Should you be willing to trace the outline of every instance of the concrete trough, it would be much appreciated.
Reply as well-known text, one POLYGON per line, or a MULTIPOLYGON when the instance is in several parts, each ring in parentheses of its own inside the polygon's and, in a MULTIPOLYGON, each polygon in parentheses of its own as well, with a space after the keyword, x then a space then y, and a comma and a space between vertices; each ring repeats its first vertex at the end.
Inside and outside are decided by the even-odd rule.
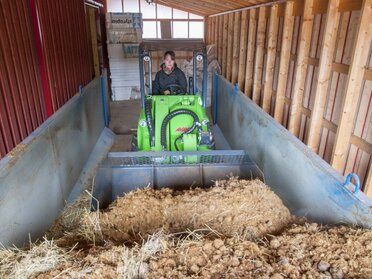
POLYGON ((360 191, 354 193, 355 185, 349 184, 346 188, 344 184, 346 179, 321 158, 313 152, 302 142, 277 122, 269 115, 221 76, 215 76, 214 83, 216 98, 215 114, 218 125, 232 149, 244 149, 263 172, 265 181, 285 203, 292 213, 298 216, 303 216, 320 223, 339 223, 356 224, 366 227, 372 228, 372 200, 360 191))
POLYGON ((60 213, 73 189, 76 195, 93 174, 92 171, 99 161, 103 159, 113 143, 114 134, 104 127, 101 80, 97 78, 86 86, 51 117, 29 136, 9 154, 0 161, 0 241, 2 245, 7 246, 12 244, 21 245, 28 242, 29 234, 34 239, 43 235, 60 213))
MULTIPOLYGON (((0 161, 0 241, 5 247, 12 244, 21 245, 27 242, 30 234, 33 239, 41 236, 59 215, 67 200, 71 201, 84 189, 91 185, 93 177, 101 161, 106 158, 114 141, 114 134, 104 126, 101 79, 96 79, 83 89, 82 93, 75 96, 25 140, 9 155, 0 161)), ((323 223, 341 223, 356 224, 366 227, 372 227, 372 201, 361 192, 354 193, 354 185, 344 186, 344 178, 271 117, 220 76, 215 76, 215 85, 217 126, 213 129, 224 136, 225 146, 244 150, 263 172, 265 181, 281 198, 294 214, 307 217, 312 220, 323 223)), ((107 85, 103 89, 107 97, 107 85)))

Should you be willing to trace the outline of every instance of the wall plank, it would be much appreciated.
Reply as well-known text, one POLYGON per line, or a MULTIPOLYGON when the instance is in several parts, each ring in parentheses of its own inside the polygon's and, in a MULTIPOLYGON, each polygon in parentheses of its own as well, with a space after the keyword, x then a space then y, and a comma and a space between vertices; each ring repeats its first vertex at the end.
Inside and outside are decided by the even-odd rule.
POLYGON ((251 97, 253 88, 253 68, 254 64, 255 46, 256 39, 257 19, 256 21, 257 11, 255 10, 250 10, 249 13, 249 18, 248 37, 248 41, 247 58, 246 56, 247 61, 246 63, 245 84, 244 93, 249 97, 251 97))
POLYGON ((282 42, 281 50, 280 55, 279 76, 278 81, 277 91, 275 103, 274 117, 279 123, 283 123, 283 116, 285 100, 285 94, 287 86, 289 66, 291 50, 291 45, 293 33, 293 26, 294 22, 293 11, 293 1, 287 1, 285 5, 285 10, 283 31, 282 42))
POLYGON ((217 46, 218 48, 217 50, 218 54, 218 60, 221 66, 223 64, 221 64, 223 57, 223 32, 224 28, 223 21, 223 16, 218 16, 218 32, 217 30, 218 36, 218 44, 217 42, 218 46, 217 46))
POLYGON ((270 111, 271 99, 272 95, 275 63, 277 42, 278 30, 279 23, 278 12, 278 5, 273 5, 270 10, 269 28, 268 35, 269 36, 268 41, 268 47, 266 59, 266 69, 264 77, 263 92, 262 102, 261 106, 268 114, 270 111))
POLYGON ((313 8, 314 0, 305 0, 303 17, 300 32, 300 39, 298 53, 296 60, 295 79, 293 91, 293 95, 290 110, 289 123, 288 128, 290 132, 296 136, 300 135, 299 134, 300 126, 300 117, 305 85, 306 73, 308 67, 307 62, 309 54, 311 39, 312 30, 313 24, 313 14, 312 12, 313 8))
POLYGON ((254 66, 254 74, 253 85, 252 100, 258 105, 260 101, 261 90, 262 86, 262 78, 264 62, 264 50, 265 44, 266 22, 266 7, 259 7, 258 24, 257 31, 256 48, 256 52, 254 66))
POLYGON ((214 36, 214 42, 212 43, 216 44, 216 48, 217 47, 219 36, 220 38, 219 33, 220 35, 219 31, 222 29, 219 29, 219 21, 220 17, 215 17, 215 21, 214 36))
POLYGON ((238 80, 239 60, 240 40, 240 32, 241 16, 241 12, 236 12, 234 17, 234 21, 233 42, 233 46, 232 67, 232 74, 231 83, 236 84, 238 80))
POLYGON ((346 86, 343 96, 342 103, 342 111, 336 137, 335 145, 333 150, 331 164, 337 170, 342 171, 345 164, 349 144, 352 133, 355 117, 358 107, 358 102, 361 90, 362 81, 364 76, 364 66, 366 63, 368 57, 369 47, 371 43, 372 33, 372 23, 371 19, 372 15, 372 0, 364 0, 358 29, 358 34, 355 42, 351 64, 346 86))
POLYGON ((222 49, 222 60, 221 65, 222 63, 222 75, 226 76, 227 55, 227 45, 228 19, 228 15, 226 14, 224 15, 223 16, 223 30, 222 49))
POLYGON ((234 36, 233 38, 234 32, 234 19, 235 15, 234 13, 230 13, 228 16, 228 34, 227 49, 227 53, 226 78, 231 82, 232 73, 232 69, 233 65, 232 64, 233 46, 234 36))
POLYGON ((329 0, 328 8, 325 26, 324 36, 321 47, 319 71, 318 74, 315 92, 314 105, 310 119, 308 134, 306 142, 309 147, 315 152, 317 152, 320 141, 322 120, 326 102, 328 86, 331 75, 331 70, 335 45, 340 14, 338 11, 340 0, 329 0))
POLYGON ((248 27, 249 12, 250 11, 247 10, 243 11, 241 17, 240 38, 240 42, 239 61, 238 78, 238 82, 239 90, 244 91, 244 85, 245 75, 246 65, 247 47, 248 27))

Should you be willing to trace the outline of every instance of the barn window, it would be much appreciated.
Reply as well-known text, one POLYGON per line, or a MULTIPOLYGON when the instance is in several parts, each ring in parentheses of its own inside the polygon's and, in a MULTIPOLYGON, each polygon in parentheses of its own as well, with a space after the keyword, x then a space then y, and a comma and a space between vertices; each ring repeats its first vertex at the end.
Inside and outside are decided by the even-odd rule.
POLYGON ((203 17, 177 9, 154 3, 149 4, 144 0, 108 0, 108 12, 141 12, 143 19, 143 38, 159 39, 180 38, 185 39, 204 38, 204 21, 203 17))

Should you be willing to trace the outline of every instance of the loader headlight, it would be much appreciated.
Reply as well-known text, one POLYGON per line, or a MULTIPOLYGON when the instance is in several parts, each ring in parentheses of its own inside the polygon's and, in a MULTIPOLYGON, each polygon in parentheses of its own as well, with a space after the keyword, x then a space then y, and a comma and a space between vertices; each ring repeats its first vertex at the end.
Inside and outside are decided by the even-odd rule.
POLYGON ((146 127, 147 125, 146 120, 141 120, 143 121, 139 121, 141 122, 139 123, 141 127, 146 127))
POLYGON ((150 60, 150 56, 146 55, 146 57, 145 55, 143 59, 145 60, 143 61, 149 62, 150 60))
POLYGON ((203 55, 199 54, 196 56, 197 61, 202 61, 203 59, 203 55))

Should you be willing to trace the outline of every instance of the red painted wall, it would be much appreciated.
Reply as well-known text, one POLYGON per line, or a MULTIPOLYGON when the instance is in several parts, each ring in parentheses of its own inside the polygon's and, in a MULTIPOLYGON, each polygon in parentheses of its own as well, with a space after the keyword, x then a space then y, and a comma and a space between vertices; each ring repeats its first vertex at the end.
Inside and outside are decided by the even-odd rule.
POLYGON ((0 137, 0 158, 4 156, 33 131, 49 116, 69 100, 79 89, 80 85, 86 85, 92 79, 91 72, 91 58, 88 51, 88 42, 86 28, 84 4, 84 0, 20 0, 14 1, 0 0, 0 137))
POLYGON ((17 144, 41 124, 46 118, 44 103, 38 69, 38 63, 34 47, 34 40, 30 20, 29 9, 27 0, 21 0, 17 1, 0 1, 0 105, 0 158, 13 148, 17 144))
POLYGON ((88 51, 87 33, 85 21, 84 1, 68 0, 60 1, 40 0, 36 0, 37 9, 40 25, 43 53, 49 87, 52 102, 53 112, 58 109, 78 91, 80 85, 86 85, 91 79, 91 58, 88 51))

